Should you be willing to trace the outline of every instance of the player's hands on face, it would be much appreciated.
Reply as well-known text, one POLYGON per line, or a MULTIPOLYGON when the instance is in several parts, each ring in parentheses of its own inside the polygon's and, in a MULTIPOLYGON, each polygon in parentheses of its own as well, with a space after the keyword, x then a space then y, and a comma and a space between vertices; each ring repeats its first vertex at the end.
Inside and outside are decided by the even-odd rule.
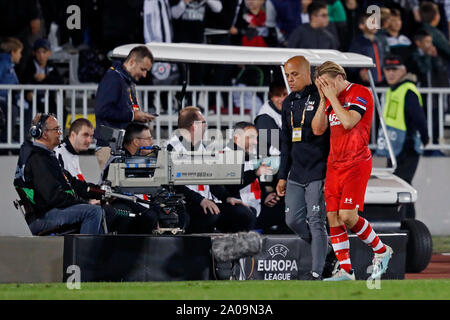
POLYGON ((325 100, 326 98, 322 90, 322 88, 320 83, 317 78, 315 81, 315 84, 318 90, 320 97, 321 100, 325 100))
POLYGON ((321 76, 322 77, 318 77, 317 81, 319 82, 321 89, 326 98, 329 100, 338 96, 338 94, 336 86, 334 82, 330 82, 325 79, 325 78, 321 76))
POLYGON ((280 179, 276 187, 276 192, 279 197, 281 197, 285 196, 286 190, 286 185, 287 181, 284 179, 280 179))
POLYGON ((207 214, 208 212, 212 214, 219 214, 220 212, 220 210, 216 204, 212 201, 205 198, 201 201, 200 205, 203 209, 204 213, 207 214))

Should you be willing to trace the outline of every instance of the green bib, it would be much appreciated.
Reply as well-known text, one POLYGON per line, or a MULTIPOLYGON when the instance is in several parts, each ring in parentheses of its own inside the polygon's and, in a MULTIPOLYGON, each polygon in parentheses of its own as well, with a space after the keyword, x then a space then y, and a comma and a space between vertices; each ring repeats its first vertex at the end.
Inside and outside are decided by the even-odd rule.
MULTIPOLYGON (((421 107, 423 107, 422 97, 414 84, 410 82, 406 82, 394 90, 388 89, 385 99, 386 103, 383 113, 383 117, 385 121, 388 136, 395 155, 396 156, 402 151, 406 136, 406 131, 407 131, 405 119, 405 98, 409 89, 416 94, 419 100, 421 107)), ((389 156, 389 155, 385 136, 380 126, 378 134, 376 154, 380 156, 389 156)), ((417 133, 414 139, 415 149, 420 155, 422 152, 420 138, 417 133)))
POLYGON ((405 108, 405 99, 407 91, 410 90, 414 92, 417 96, 419 100, 421 107, 423 107, 422 97, 414 84, 410 82, 406 82, 394 90, 388 89, 386 95, 386 105, 384 110, 383 115, 386 125, 398 129, 402 131, 406 131, 405 114, 404 110, 405 108))

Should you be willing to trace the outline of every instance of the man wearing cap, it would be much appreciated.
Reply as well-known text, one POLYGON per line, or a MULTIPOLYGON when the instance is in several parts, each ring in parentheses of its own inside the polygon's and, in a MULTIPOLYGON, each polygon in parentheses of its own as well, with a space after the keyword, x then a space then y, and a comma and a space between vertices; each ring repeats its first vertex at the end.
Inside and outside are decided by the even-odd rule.
MULTIPOLYGON (((49 41, 45 39, 39 39, 34 42, 33 49, 33 58, 29 61, 25 68, 22 83, 27 84, 46 85, 63 84, 63 80, 57 69, 49 60, 52 53, 49 41)), ((45 111, 56 114, 56 97, 54 91, 50 91, 48 101, 49 110, 45 110, 45 90, 38 90, 35 97, 36 101, 37 112, 45 112, 45 111)), ((26 99, 29 104, 28 111, 29 115, 26 119, 25 128, 28 128, 31 121, 31 107, 33 100, 33 91, 26 92, 26 99)))
MULTIPOLYGON (((416 76, 408 72, 401 57, 394 55, 390 55, 385 58, 383 70, 389 87, 386 93, 386 101, 383 115, 389 134, 390 140, 397 162, 397 167, 394 174, 411 184, 418 165, 420 154, 424 153, 421 147, 429 142, 427 127, 422 98, 415 84, 416 76)), ((388 155, 384 136, 379 134, 377 153, 381 155, 388 155)), ((406 218, 415 218, 414 204, 412 204, 406 208, 406 218)), ((388 165, 392 164, 388 158, 388 165)))

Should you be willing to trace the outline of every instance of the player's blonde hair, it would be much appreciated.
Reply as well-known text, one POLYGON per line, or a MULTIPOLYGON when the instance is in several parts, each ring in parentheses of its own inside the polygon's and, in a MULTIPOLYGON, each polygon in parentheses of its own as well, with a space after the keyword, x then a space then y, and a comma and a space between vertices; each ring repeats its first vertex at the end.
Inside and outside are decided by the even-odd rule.
POLYGON ((331 61, 327 61, 315 68, 314 77, 314 79, 325 74, 327 74, 333 78, 338 77, 336 76, 341 75, 345 81, 347 78, 346 73, 343 67, 336 63, 331 61))

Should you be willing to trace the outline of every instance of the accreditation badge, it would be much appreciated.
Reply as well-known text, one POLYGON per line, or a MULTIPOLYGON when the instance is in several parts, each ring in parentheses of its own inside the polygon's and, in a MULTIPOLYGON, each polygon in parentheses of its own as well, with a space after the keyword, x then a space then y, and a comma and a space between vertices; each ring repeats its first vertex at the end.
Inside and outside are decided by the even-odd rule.
POLYGON ((292 135, 292 142, 298 142, 302 141, 302 129, 301 127, 299 128, 293 128, 292 135))

